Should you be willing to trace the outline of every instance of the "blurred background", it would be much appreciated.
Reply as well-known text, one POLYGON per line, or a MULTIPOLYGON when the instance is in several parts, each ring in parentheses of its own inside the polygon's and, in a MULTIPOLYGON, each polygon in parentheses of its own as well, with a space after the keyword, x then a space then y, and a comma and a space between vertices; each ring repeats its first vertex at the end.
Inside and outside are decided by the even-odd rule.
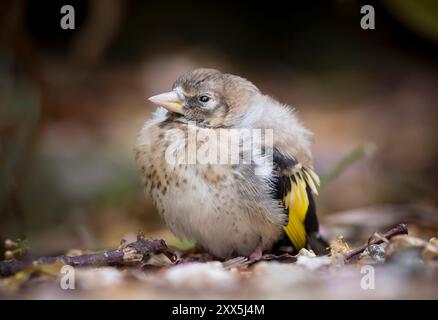
POLYGON ((374 230, 399 222, 408 222, 430 235, 438 229, 438 179, 438 2, 432 0, 340 1, 298 1, 287 4, 283 1, 223 1, 217 3, 202 1, 174 1, 71 0, 67 1, 4 0, 0 5, 0 240, 27 235, 33 252, 39 254, 56 254, 74 247, 92 249, 116 247, 121 239, 143 229, 147 235, 175 242, 151 204, 144 197, 132 149, 136 135, 154 108, 145 98, 169 89, 177 76, 195 67, 213 67, 248 78, 263 91, 295 107, 307 127, 315 133, 314 157, 316 170, 326 182, 317 201, 324 232, 330 238, 339 233, 352 237, 365 225, 374 230), (363 4, 373 4, 376 16, 375 30, 362 30, 360 9, 363 4), (75 8, 75 30, 62 30, 60 8, 67 3, 75 8))

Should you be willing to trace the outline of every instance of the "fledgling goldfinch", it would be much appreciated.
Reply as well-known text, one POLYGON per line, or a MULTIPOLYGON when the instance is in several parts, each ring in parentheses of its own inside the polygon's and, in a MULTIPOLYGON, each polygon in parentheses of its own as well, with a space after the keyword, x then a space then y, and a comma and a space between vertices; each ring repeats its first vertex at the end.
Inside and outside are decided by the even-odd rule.
MULTIPOLYGON (((246 79, 213 69, 199 68, 180 76, 174 83, 171 91, 151 97, 150 101, 159 106, 151 120, 147 121, 138 136, 135 148, 135 156, 141 170, 146 193, 151 196, 154 204, 170 229, 178 237, 191 240, 214 256, 228 258, 237 255, 257 257, 264 251, 270 251, 278 245, 289 243, 297 250, 306 247, 320 253, 325 252, 326 244, 320 237, 313 195, 317 194, 319 180, 312 167, 311 147, 313 136, 299 121, 293 109, 261 93, 256 86, 246 79), (272 133, 271 143, 262 146, 263 154, 248 162, 230 161, 223 163, 188 162, 187 152, 197 152, 190 149, 190 134, 196 133, 196 142, 202 146, 212 143, 206 136, 219 136, 222 129, 270 129, 272 133), (174 159, 183 161, 169 161, 169 155, 174 159), (195 129, 188 129, 190 123, 195 129)), ((241 136, 238 144, 241 148, 239 158, 251 151, 241 136)))

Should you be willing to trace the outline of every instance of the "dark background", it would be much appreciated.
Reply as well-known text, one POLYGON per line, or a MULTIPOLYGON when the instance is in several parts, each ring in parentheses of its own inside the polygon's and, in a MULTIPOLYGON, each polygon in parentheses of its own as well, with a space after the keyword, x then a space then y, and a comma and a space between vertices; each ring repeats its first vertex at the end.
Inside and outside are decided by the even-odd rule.
MULTIPOLYGON (((438 154, 437 134, 438 34, 438 3, 432 0, 414 1, 228 1, 215 2, 199 1, 22 1, 0 2, 0 239, 26 235, 36 253, 57 253, 73 247, 98 248, 115 246, 120 239, 143 229, 149 235, 172 239, 150 203, 144 199, 132 150, 136 135, 154 107, 145 100, 151 95, 168 90, 176 77, 189 69, 206 66, 241 75, 253 81, 262 91, 296 107, 306 126, 315 133, 314 159, 316 171, 327 181, 317 201, 323 225, 331 225, 338 211, 354 210, 352 223, 384 225, 400 216, 433 227, 429 222, 437 220, 438 154), (360 7, 365 4, 373 4, 376 14, 376 30, 360 29, 360 7), (65 4, 74 5, 76 18, 76 30, 62 30, 60 8, 65 4), (345 157, 350 164, 336 175, 333 169, 345 157), (348 161, 348 155, 352 152, 359 159, 348 161)), ((327 235, 337 229, 326 228, 327 235)))

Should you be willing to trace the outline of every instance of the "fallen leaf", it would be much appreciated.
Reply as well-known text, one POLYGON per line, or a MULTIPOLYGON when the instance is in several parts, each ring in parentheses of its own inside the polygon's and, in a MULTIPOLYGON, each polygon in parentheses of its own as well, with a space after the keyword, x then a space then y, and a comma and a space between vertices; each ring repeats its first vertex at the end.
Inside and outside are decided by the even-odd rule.
POLYGON ((438 260, 438 238, 435 238, 435 237, 431 239, 430 240, 426 245, 422 253, 423 259, 427 262, 437 262, 438 260))
POLYGON ((386 249, 387 256, 391 256, 399 251, 407 249, 415 249, 422 250, 428 243, 428 242, 422 239, 415 237, 407 235, 399 235, 392 238, 391 239, 389 244, 386 249))

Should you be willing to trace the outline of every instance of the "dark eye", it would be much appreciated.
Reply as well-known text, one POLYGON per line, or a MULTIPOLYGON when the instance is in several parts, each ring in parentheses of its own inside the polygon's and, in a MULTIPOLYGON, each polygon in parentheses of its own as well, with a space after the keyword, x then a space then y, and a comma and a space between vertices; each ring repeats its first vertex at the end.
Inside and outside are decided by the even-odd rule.
POLYGON ((205 103, 209 101, 211 99, 207 96, 203 95, 204 96, 200 96, 199 99, 201 102, 205 103))

